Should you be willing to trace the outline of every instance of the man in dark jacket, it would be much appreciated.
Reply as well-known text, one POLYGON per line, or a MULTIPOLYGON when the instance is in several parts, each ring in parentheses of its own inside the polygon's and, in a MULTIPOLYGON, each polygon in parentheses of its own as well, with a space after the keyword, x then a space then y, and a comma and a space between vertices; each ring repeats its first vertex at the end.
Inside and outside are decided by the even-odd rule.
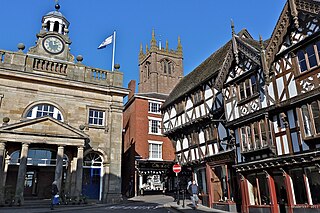
POLYGON ((199 191, 198 186, 195 181, 194 179, 192 183, 189 187, 188 190, 189 194, 190 192, 191 198, 191 199, 194 209, 198 207, 198 202, 199 200, 198 195, 199 191))

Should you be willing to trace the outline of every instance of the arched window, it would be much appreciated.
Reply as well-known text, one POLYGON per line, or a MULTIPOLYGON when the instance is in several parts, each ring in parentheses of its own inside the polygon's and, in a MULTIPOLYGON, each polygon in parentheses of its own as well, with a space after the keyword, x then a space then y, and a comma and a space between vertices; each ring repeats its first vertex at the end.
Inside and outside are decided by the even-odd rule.
POLYGON ((92 152, 88 154, 84 157, 83 165, 86 166, 101 166, 103 162, 102 158, 98 153, 92 152))
POLYGON ((58 32, 59 30, 59 22, 57 21, 54 22, 54 26, 53 30, 54 32, 58 32))
POLYGON ((39 104, 35 106, 28 110, 27 115, 26 113, 26 118, 36 118, 46 116, 51 116, 51 117, 63 122, 64 120, 62 114, 59 109, 52 105, 48 104, 39 104))
POLYGON ((173 73, 174 69, 173 64, 173 62, 167 59, 166 59, 164 60, 163 60, 161 64, 162 64, 162 68, 164 73, 168 73, 169 74, 173 73))
POLYGON ((47 31, 50 31, 50 26, 51 22, 49 21, 48 20, 46 24, 48 25, 46 25, 47 31))

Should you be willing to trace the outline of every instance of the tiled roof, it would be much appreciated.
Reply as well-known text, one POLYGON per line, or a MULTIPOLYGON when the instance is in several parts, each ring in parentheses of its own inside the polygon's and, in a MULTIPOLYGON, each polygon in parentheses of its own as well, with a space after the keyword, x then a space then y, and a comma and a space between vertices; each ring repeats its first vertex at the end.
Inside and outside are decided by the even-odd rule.
POLYGON ((207 80, 218 73, 222 66, 225 58, 228 52, 232 45, 231 40, 215 52, 210 56, 190 73, 188 75, 181 79, 181 80, 172 91, 166 101, 163 105, 162 108, 166 107, 167 106, 184 95, 185 94, 193 90, 194 89, 203 82, 207 80))

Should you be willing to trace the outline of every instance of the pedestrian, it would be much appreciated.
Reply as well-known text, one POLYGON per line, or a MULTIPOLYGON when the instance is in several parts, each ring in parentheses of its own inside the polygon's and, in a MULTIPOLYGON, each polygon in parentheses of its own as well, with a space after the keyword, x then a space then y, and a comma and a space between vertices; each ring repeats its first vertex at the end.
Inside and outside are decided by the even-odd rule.
POLYGON ((193 180, 191 185, 189 186, 188 191, 190 193, 191 197, 192 204, 194 209, 196 209, 198 206, 199 197, 198 196, 199 190, 198 186, 195 181, 196 180, 193 180))
POLYGON ((54 208, 54 205, 56 205, 60 202, 58 200, 59 196, 58 193, 59 191, 57 186, 57 182, 55 180, 52 184, 51 193, 51 210, 55 209, 54 208))

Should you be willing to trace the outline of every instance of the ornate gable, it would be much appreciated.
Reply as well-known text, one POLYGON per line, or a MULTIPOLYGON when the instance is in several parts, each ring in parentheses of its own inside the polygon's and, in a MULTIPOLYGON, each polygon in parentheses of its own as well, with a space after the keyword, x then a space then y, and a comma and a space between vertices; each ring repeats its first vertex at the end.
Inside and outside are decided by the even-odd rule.
POLYGON ((319 24, 320 2, 311 0, 289 0, 285 5, 283 10, 279 18, 275 28, 273 32, 269 43, 266 49, 266 56, 269 68, 277 53, 284 50, 290 46, 295 44, 318 31, 320 27, 319 24))

